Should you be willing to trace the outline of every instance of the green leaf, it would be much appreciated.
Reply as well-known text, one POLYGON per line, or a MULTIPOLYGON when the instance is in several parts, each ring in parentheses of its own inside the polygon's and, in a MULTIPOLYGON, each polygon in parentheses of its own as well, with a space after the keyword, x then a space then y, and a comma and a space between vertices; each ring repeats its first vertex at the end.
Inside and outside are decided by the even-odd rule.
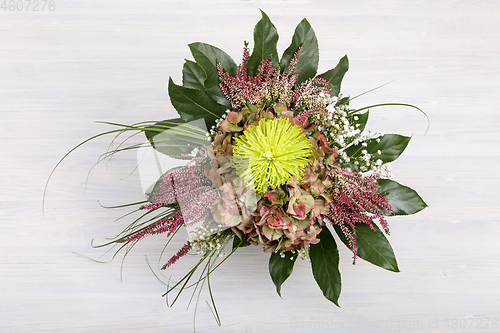
POLYGON ((309 251, 313 275, 324 296, 329 300, 338 306, 338 300, 341 290, 341 277, 339 269, 339 255, 337 245, 332 235, 327 227, 325 225, 318 236, 320 242, 316 244, 311 244, 309 251))
POLYGON ((387 134, 382 137, 378 143, 376 141, 372 148, 369 143, 369 148, 368 153, 374 154, 374 158, 380 159, 385 163, 391 162, 395 160, 400 156, 407 146, 411 138, 402 135, 394 134, 387 134), (382 151, 378 154, 378 150, 382 151))
POLYGON ((191 124, 187 124, 180 118, 175 118, 158 122, 153 125, 149 126, 144 129, 145 136, 156 150, 168 156, 178 159, 191 159, 191 157, 183 157, 182 154, 190 154, 194 148, 203 146, 207 144, 205 132, 195 127, 191 124))
POLYGON ((357 255, 367 261, 375 265, 390 271, 399 272, 397 262, 392 247, 382 231, 378 228, 377 224, 373 224, 374 229, 371 229, 368 224, 361 223, 356 225, 356 233, 355 235, 357 251, 357 255))
POLYGON ((386 134, 379 138, 381 142, 377 142, 377 139, 370 139, 360 142, 359 144, 348 147, 345 151, 348 156, 352 158, 356 158, 362 156, 362 150, 366 150, 370 154, 372 154, 375 160, 380 159, 384 163, 392 162, 400 156, 407 146, 410 140, 410 137, 396 134, 386 134), (366 147, 363 146, 363 142, 367 143, 366 147))
POLYGON ((196 62, 203 70, 205 72, 206 78, 204 82, 204 87, 207 92, 218 104, 223 105, 227 108, 230 108, 230 103, 224 95, 219 86, 218 72, 216 67, 218 62, 232 77, 236 74, 236 65, 233 59, 223 51, 218 48, 208 44, 198 42, 189 44, 189 47, 196 62))
POLYGON ((279 60, 277 50, 278 35, 277 30, 268 17, 261 9, 262 18, 256 25, 254 29, 254 48, 248 61, 247 68, 249 76, 255 76, 258 67, 264 59, 268 59, 272 61, 273 66, 278 64, 279 60))
POLYGON ((349 105, 350 99, 350 97, 348 96, 344 96, 346 97, 342 97, 338 102, 339 105, 349 105))
POLYGON ((386 192, 387 194, 386 198, 387 198, 390 204, 393 211, 394 215, 408 215, 416 213, 427 207, 427 205, 417 193, 416 191, 406 186, 400 184, 395 181, 387 179, 379 179, 378 182, 379 188, 379 192, 386 192))
POLYGON ((317 76, 317 77, 322 78, 328 81, 329 85, 332 90, 330 93, 331 96, 337 96, 340 92, 341 83, 343 78, 345 74, 349 68, 349 64, 347 55, 345 55, 339 62, 336 67, 328 71, 317 76))
POLYGON ((201 128, 204 130, 210 129, 214 123, 215 125, 215 120, 219 118, 225 113, 226 107, 216 103, 214 100, 209 97, 205 91, 198 89, 189 88, 181 86, 175 84, 170 77, 169 82, 168 90, 171 102, 174 107, 182 119, 187 122, 199 119, 204 119, 206 124, 206 128, 201 128))
POLYGON ((319 61, 319 55, 318 42, 314 30, 306 19, 303 19, 296 28, 290 45, 283 54, 280 65, 282 72, 287 70, 291 60, 296 52, 297 52, 300 46, 303 46, 295 71, 298 76, 296 83, 298 84, 316 75, 319 61))
POLYGON ((237 248, 248 247, 246 246, 252 245, 244 239, 240 239, 239 237, 234 237, 233 242, 232 250, 233 248, 233 250, 237 248))
POLYGON ((196 63, 187 59, 183 67, 183 86, 190 88, 200 89, 204 89, 204 84, 206 77, 204 70, 196 63))
POLYGON ((352 114, 348 116, 348 119, 351 125, 353 125, 355 128, 360 130, 360 134, 365 129, 369 116, 369 110, 364 113, 352 114), (357 117, 357 120, 354 118, 357 117), (359 123, 359 126, 355 126, 358 125, 359 123))
POLYGON ((290 251, 285 251, 283 259, 278 251, 271 254, 269 262, 269 270, 271 278, 275 285, 277 293, 281 298, 281 286, 284 282, 291 274, 293 270, 294 263, 298 256, 298 252, 293 253, 290 251))
MULTIPOLYGON (((356 225, 355 240, 356 242, 355 247, 357 251, 357 256, 375 265, 390 271, 399 272, 399 270, 393 250, 389 242, 382 231, 378 227, 377 225, 373 223, 374 229, 373 231, 368 224, 360 223, 356 225)), ((339 225, 333 225, 337 234, 343 243, 351 250, 352 250, 347 239, 341 229, 339 225)))

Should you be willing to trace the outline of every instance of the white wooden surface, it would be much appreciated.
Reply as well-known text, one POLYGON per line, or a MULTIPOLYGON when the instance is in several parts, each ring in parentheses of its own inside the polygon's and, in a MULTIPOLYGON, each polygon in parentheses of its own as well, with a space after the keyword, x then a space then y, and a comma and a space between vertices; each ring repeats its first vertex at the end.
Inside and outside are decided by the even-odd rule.
MULTIPOLYGON (((393 80, 390 85, 355 100, 355 106, 386 102, 414 103, 426 111, 432 123, 425 137, 426 119, 416 111, 395 107, 373 110, 369 128, 414 136, 406 152, 392 167, 396 180, 418 190, 430 207, 415 216, 390 219, 391 240, 402 273, 391 273, 360 261, 352 267, 348 249, 341 247, 343 290, 339 308, 325 300, 314 281, 308 263, 299 261, 290 279, 283 286, 283 300, 277 296, 267 271, 268 256, 255 247, 234 254, 211 278, 222 326, 216 326, 202 293, 197 313, 196 332, 500 332, 500 210, 499 206, 500 116, 500 3, 496 1, 282 1, 83 1, 55 0, 55 11, 0 11, 0 206, 0 332, 185 332, 193 329, 193 307, 186 312, 188 293, 172 308, 167 308, 161 295, 165 289, 148 268, 145 255, 156 268, 156 259, 164 240, 151 237, 127 256, 120 281, 121 256, 109 264, 98 264, 74 252, 98 259, 106 251, 90 247, 91 238, 98 242, 120 230, 124 223, 112 221, 127 211, 105 210, 97 204, 111 205, 140 200, 142 195, 133 155, 124 154, 93 169, 84 193, 87 174, 112 137, 92 141, 72 154, 58 169, 48 187, 45 215, 42 219, 42 193, 48 174, 59 158, 72 147, 93 134, 109 129, 95 120, 129 123, 145 120, 161 120, 175 115, 166 91, 169 75, 179 84, 184 58, 191 59, 187 44, 199 40, 222 48, 239 63, 243 40, 251 40, 254 25, 260 18, 259 7, 266 11, 280 33, 279 54, 288 46, 296 24, 305 16, 314 28, 320 43, 320 72, 332 68, 345 53, 352 64, 343 84, 343 93, 352 96, 393 80)), ((193 258, 185 258, 166 273, 177 277, 188 268, 193 258)), ((182 238, 175 243, 171 251, 182 244, 182 238)))

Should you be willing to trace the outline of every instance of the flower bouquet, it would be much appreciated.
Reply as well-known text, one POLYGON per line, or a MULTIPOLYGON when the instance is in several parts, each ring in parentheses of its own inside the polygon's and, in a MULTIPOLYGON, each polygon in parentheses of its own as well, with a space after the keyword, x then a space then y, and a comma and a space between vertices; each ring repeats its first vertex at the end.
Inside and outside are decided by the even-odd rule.
MULTIPOLYGON (((146 193, 146 200, 134 204, 141 215, 111 241, 100 246, 117 245, 128 252, 132 246, 148 235, 160 235, 168 241, 184 227, 188 232, 188 241, 161 268, 166 269, 188 253, 197 252, 199 261, 184 277, 168 288, 164 295, 209 281, 210 274, 234 252, 250 245, 259 246, 269 254, 269 274, 281 296, 281 286, 290 275, 298 258, 310 261, 314 278, 326 298, 337 305, 341 290, 338 247, 332 232, 353 252, 353 263, 358 257, 390 271, 399 272, 394 253, 385 235, 389 233, 386 216, 414 214, 427 206, 415 191, 391 179, 387 164, 397 159, 409 143, 411 138, 396 134, 364 133, 370 108, 383 105, 415 106, 406 104, 390 103, 351 109, 348 105, 352 98, 340 96, 341 81, 348 68, 348 58, 344 56, 335 68, 317 75, 319 57, 318 44, 314 31, 305 18, 298 24, 290 45, 279 59, 277 50, 278 32, 266 14, 262 11, 262 19, 255 25, 253 51, 244 42, 242 62, 238 66, 223 50, 204 43, 188 44, 195 61, 186 60, 182 72, 182 86, 169 79, 168 90, 172 104, 179 114, 179 118, 121 127, 95 136, 132 131, 142 131, 155 152, 186 162, 181 166, 164 172, 146 193), (200 274, 196 283, 188 284, 196 270, 200 274)), ((115 149, 104 156, 109 156, 124 149, 115 149)))

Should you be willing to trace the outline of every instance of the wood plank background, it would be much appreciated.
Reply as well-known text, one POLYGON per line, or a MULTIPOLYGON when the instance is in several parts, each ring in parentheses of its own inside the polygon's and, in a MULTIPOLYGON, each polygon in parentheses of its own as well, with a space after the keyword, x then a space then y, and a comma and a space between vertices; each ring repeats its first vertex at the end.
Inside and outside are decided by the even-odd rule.
MULTIPOLYGON (((86 181, 88 171, 106 149, 112 137, 96 139, 75 151, 58 169, 48 187, 44 218, 42 214, 42 194, 50 170, 69 149, 92 135, 110 129, 96 120, 128 124, 145 120, 160 120, 175 116, 166 91, 169 75, 179 84, 184 58, 191 59, 187 44, 199 40, 222 48, 239 63, 244 39, 251 42, 253 27, 260 18, 258 7, 266 11, 280 33, 279 53, 287 47, 296 26, 305 16, 314 28, 320 43, 320 73, 331 68, 347 53, 351 64, 342 88, 343 94, 353 96, 393 80, 388 86, 354 100, 354 107, 384 102, 413 103, 430 115, 430 128, 425 137, 426 117, 408 108, 392 107, 372 110, 369 129, 413 135, 406 153, 391 166, 397 181, 417 189, 430 208, 414 216, 390 219, 391 239, 402 272, 394 274, 361 261, 352 266, 348 249, 341 247, 343 290, 339 308, 324 299, 311 274, 309 262, 298 262, 290 279, 282 286, 283 299, 278 298, 267 271, 268 256, 255 247, 238 252, 211 277, 214 294, 223 325, 218 328, 207 306, 208 294, 202 293, 196 314, 196 332, 500 332, 500 210, 499 206, 500 118, 500 4, 497 0, 379 1, 174 1, 134 0, 86 1, 55 0, 55 10, 9 10, 9 4, 0 10, 0 206, 0 332, 185 332, 193 329, 194 303, 187 312, 188 293, 171 309, 161 296, 165 288, 148 267, 146 257, 155 271, 164 239, 151 237, 131 252, 121 268, 121 255, 108 264, 99 264, 81 255, 108 262, 112 255, 89 245, 93 238, 96 245, 120 230, 127 221, 114 221, 127 210, 106 210, 98 204, 113 205, 141 200, 143 195, 135 165, 135 155, 125 153, 95 167, 86 181)), ((166 283, 171 273, 175 280, 195 259, 190 257, 179 262, 160 278, 166 283)), ((179 238, 165 257, 183 243, 179 238)))

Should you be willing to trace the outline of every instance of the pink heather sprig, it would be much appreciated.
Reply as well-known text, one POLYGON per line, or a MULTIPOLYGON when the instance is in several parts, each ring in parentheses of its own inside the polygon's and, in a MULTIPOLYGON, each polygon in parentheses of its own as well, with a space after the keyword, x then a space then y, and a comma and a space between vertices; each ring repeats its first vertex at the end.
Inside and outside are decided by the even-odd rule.
POLYGON ((215 201, 219 199, 218 192, 211 185, 207 185, 207 180, 203 170, 204 164, 201 159, 194 158, 189 164, 181 168, 175 169, 164 174, 150 197, 154 203, 149 206, 156 208, 174 202, 181 208, 183 219, 192 226, 205 220, 211 214, 210 207, 215 201))
POLYGON ((167 232, 170 234, 174 233, 178 228, 184 224, 184 220, 182 215, 179 211, 170 216, 161 219, 153 223, 140 231, 128 236, 124 238, 124 242, 128 243, 139 240, 149 234, 161 234, 167 232))
POLYGON ((190 226, 196 225, 207 220, 207 219, 211 213, 210 206, 219 199, 219 195, 216 189, 208 186, 204 186, 197 196, 192 198, 192 200, 183 205, 182 210, 184 217, 188 221, 190 226))
POLYGON ((172 171, 174 187, 176 191, 175 193, 177 201, 180 205, 184 219, 191 224, 195 224, 205 219, 210 213, 210 206, 218 199, 217 192, 211 185, 207 185, 207 180, 203 170, 204 164, 200 160, 194 159, 190 164, 172 171))
POLYGON ((153 202, 152 206, 153 205, 165 205, 175 203, 177 200, 176 191, 174 183, 174 174, 175 170, 168 172, 161 176, 161 181, 159 182, 158 189, 153 192, 151 198, 153 202))
POLYGON ((151 210, 167 206, 174 204, 174 209, 182 209, 182 215, 180 211, 171 216, 159 220, 140 231, 126 237, 123 241, 128 242, 136 241, 149 234, 158 234, 166 232, 171 234, 187 221, 193 225, 205 220, 211 214, 210 207, 215 201, 219 199, 217 191, 211 186, 205 184, 207 180, 204 174, 202 161, 195 157, 189 164, 181 168, 175 169, 168 172, 161 176, 160 180, 151 194, 152 203, 143 205, 140 209, 151 210))
POLYGON ((295 51, 294 55, 290 61, 289 65, 286 72, 287 75, 291 75, 294 74, 295 70, 299 60, 300 54, 302 53, 303 47, 304 46, 300 46, 296 52, 295 51))
POLYGON ((329 86, 329 82, 322 78, 311 78, 301 83, 293 92, 292 99, 292 103, 295 109, 299 110, 320 109, 324 108, 328 105, 328 101, 327 97, 332 90, 329 86))
POLYGON ((236 75, 237 79, 243 82, 247 80, 248 79, 247 70, 248 61, 250 56, 249 48, 247 47, 249 43, 245 43, 245 45, 243 51, 243 55, 242 62, 240 66, 237 71, 236 75))
POLYGON ((295 118, 299 120, 300 122, 304 123, 305 121, 309 121, 310 117, 319 114, 329 115, 330 114, 328 110, 326 108, 322 108, 320 109, 312 109, 299 112, 295 118))
MULTIPOLYGON (((151 201, 154 203, 150 206, 154 208, 174 203, 189 204, 193 202, 193 200, 198 199, 200 193, 204 191, 206 178, 203 171, 203 164, 195 158, 188 165, 170 171, 161 176, 161 179, 151 196, 151 201)), ((186 216, 185 215, 185 219, 191 219, 186 216)))
POLYGON ((301 47, 295 54, 286 72, 281 74, 279 68, 274 68, 271 61, 267 59, 263 60, 257 69, 257 74, 253 78, 248 76, 247 69, 249 54, 249 50, 245 44, 241 66, 237 69, 236 76, 230 76, 228 72, 224 71, 221 65, 217 63, 217 68, 220 82, 219 86, 234 109, 239 109, 247 104, 262 105, 272 102, 276 103, 281 102, 289 106, 292 101, 292 96, 293 88, 297 78, 297 74, 293 74, 298 61, 298 57, 302 49, 301 47))
POLYGON ((169 267, 173 264, 181 257, 187 254, 192 248, 192 246, 189 241, 186 242, 176 254, 169 259, 166 264, 163 265, 161 269, 165 269, 169 267))
POLYGON ((356 228, 356 224, 363 223, 367 224, 374 230, 373 221, 378 220, 386 233, 389 232, 388 225, 383 213, 384 211, 389 212, 392 210, 385 193, 379 193, 376 181, 380 178, 378 174, 366 176, 350 172, 345 169, 337 168, 332 171, 331 176, 334 183, 333 196, 328 217, 334 224, 339 225, 346 237, 353 252, 353 262, 357 258, 357 254, 354 237, 356 228))
POLYGON ((249 51, 245 44, 243 55, 242 64, 237 70, 235 76, 230 76, 228 72, 223 69, 221 63, 217 64, 217 68, 220 82, 219 85, 222 91, 231 104, 234 109, 239 109, 246 105, 270 105, 278 103, 283 103, 290 109, 302 110, 326 107, 327 101, 326 96, 330 93, 331 89, 327 80, 320 78, 311 78, 297 86, 295 86, 298 76, 295 72, 302 50, 301 46, 294 54, 286 70, 281 74, 279 67, 273 67, 272 61, 265 59, 259 64, 255 77, 249 77, 247 71, 249 51))
POLYGON ((151 203, 145 204, 140 207, 141 210, 152 210, 167 206, 168 205, 161 202, 153 202, 151 203))

